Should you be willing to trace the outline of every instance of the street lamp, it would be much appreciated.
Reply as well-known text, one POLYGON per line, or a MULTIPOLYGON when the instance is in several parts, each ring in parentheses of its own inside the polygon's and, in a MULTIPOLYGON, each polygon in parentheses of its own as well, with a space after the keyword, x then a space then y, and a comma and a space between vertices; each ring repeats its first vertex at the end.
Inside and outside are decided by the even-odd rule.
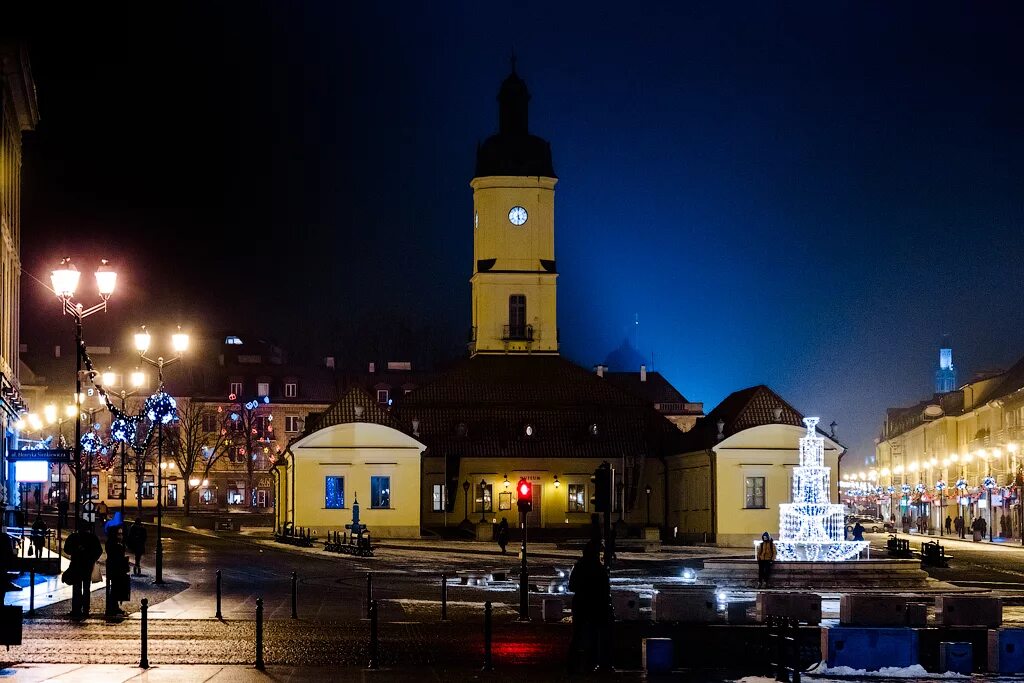
MULTIPOLYGON (((154 359, 146 355, 151 343, 151 336, 144 326, 134 336, 135 344, 142 360, 156 368, 158 373, 158 388, 156 394, 162 394, 164 389, 163 368, 182 359, 182 354, 187 350, 189 340, 188 335, 182 332, 180 326, 172 336, 172 347, 177 355, 166 359, 162 355, 154 359)), ((157 541, 154 584, 163 584, 162 573, 163 548, 162 541, 163 487, 162 435, 165 419, 161 418, 157 420, 158 435, 157 498, 157 541)))
POLYGON ((468 523, 468 494, 470 487, 470 483, 466 479, 462 485, 464 492, 464 523, 468 523))
MULTIPOLYGON (((119 394, 121 401, 121 410, 123 414, 126 409, 126 399, 136 394, 145 382, 145 375, 136 368, 130 375, 131 390, 127 390, 122 378, 119 394)), ((119 439, 121 446, 121 491, 120 495, 122 520, 124 519, 127 490, 126 475, 127 442, 119 439)), ((118 381, 118 375, 109 367, 101 376, 103 387, 108 389, 114 386, 118 381)), ((141 479, 142 473, 137 469, 137 499, 139 512, 141 516, 142 500, 141 479)), ((141 453, 138 459, 141 464, 141 453)))
POLYGON ((650 526, 650 508, 651 500, 652 488, 649 483, 645 487, 646 501, 647 505, 646 516, 646 522, 645 526, 650 526))
MULTIPOLYGON (((82 326, 83 319, 98 312, 106 310, 108 300, 116 286, 117 273, 104 258, 95 273, 97 289, 100 296, 100 302, 87 308, 81 303, 74 300, 81 274, 68 256, 61 260, 60 266, 51 272, 51 283, 54 292, 62 304, 63 314, 71 315, 75 321, 76 371, 76 405, 81 403, 81 388, 83 349, 82 326)), ((80 516, 80 502, 82 487, 81 464, 81 421, 76 419, 76 426, 73 467, 76 475, 75 517, 77 525, 80 516)))

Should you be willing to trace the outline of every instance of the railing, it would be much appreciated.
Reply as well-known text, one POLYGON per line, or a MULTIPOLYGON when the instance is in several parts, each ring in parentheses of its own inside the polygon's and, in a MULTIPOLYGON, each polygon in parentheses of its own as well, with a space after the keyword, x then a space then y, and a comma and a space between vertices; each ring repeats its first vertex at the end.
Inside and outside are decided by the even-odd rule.
POLYGON ((534 341, 534 331, 532 325, 504 325, 503 332, 502 341, 526 341, 530 342, 534 341))

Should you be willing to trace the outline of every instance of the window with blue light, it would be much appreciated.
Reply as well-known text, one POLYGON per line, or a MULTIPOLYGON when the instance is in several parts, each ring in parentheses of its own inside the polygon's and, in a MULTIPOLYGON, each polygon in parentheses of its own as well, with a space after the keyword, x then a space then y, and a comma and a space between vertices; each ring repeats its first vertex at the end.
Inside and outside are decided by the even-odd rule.
POLYGON ((390 508, 390 476, 371 476, 371 508, 390 508))
POLYGON ((327 476, 325 479, 325 507, 328 509, 340 509, 344 508, 344 477, 340 476, 327 476))

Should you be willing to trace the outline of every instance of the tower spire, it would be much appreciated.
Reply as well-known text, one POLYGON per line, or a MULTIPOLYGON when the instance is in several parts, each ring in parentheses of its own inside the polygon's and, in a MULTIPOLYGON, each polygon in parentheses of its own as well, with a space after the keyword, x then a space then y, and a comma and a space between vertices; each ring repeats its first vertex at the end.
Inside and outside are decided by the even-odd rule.
POLYGON ((511 49, 510 59, 511 69, 512 74, 517 74, 516 69, 517 59, 514 47, 514 45, 511 49))

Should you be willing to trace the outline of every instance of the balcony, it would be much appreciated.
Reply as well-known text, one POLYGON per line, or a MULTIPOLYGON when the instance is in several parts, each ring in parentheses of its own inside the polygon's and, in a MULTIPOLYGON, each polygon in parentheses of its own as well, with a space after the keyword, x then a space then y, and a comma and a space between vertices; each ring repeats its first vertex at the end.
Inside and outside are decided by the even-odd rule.
POLYGON ((534 342, 534 333, 532 325, 505 325, 503 328, 502 341, 519 341, 534 342))

